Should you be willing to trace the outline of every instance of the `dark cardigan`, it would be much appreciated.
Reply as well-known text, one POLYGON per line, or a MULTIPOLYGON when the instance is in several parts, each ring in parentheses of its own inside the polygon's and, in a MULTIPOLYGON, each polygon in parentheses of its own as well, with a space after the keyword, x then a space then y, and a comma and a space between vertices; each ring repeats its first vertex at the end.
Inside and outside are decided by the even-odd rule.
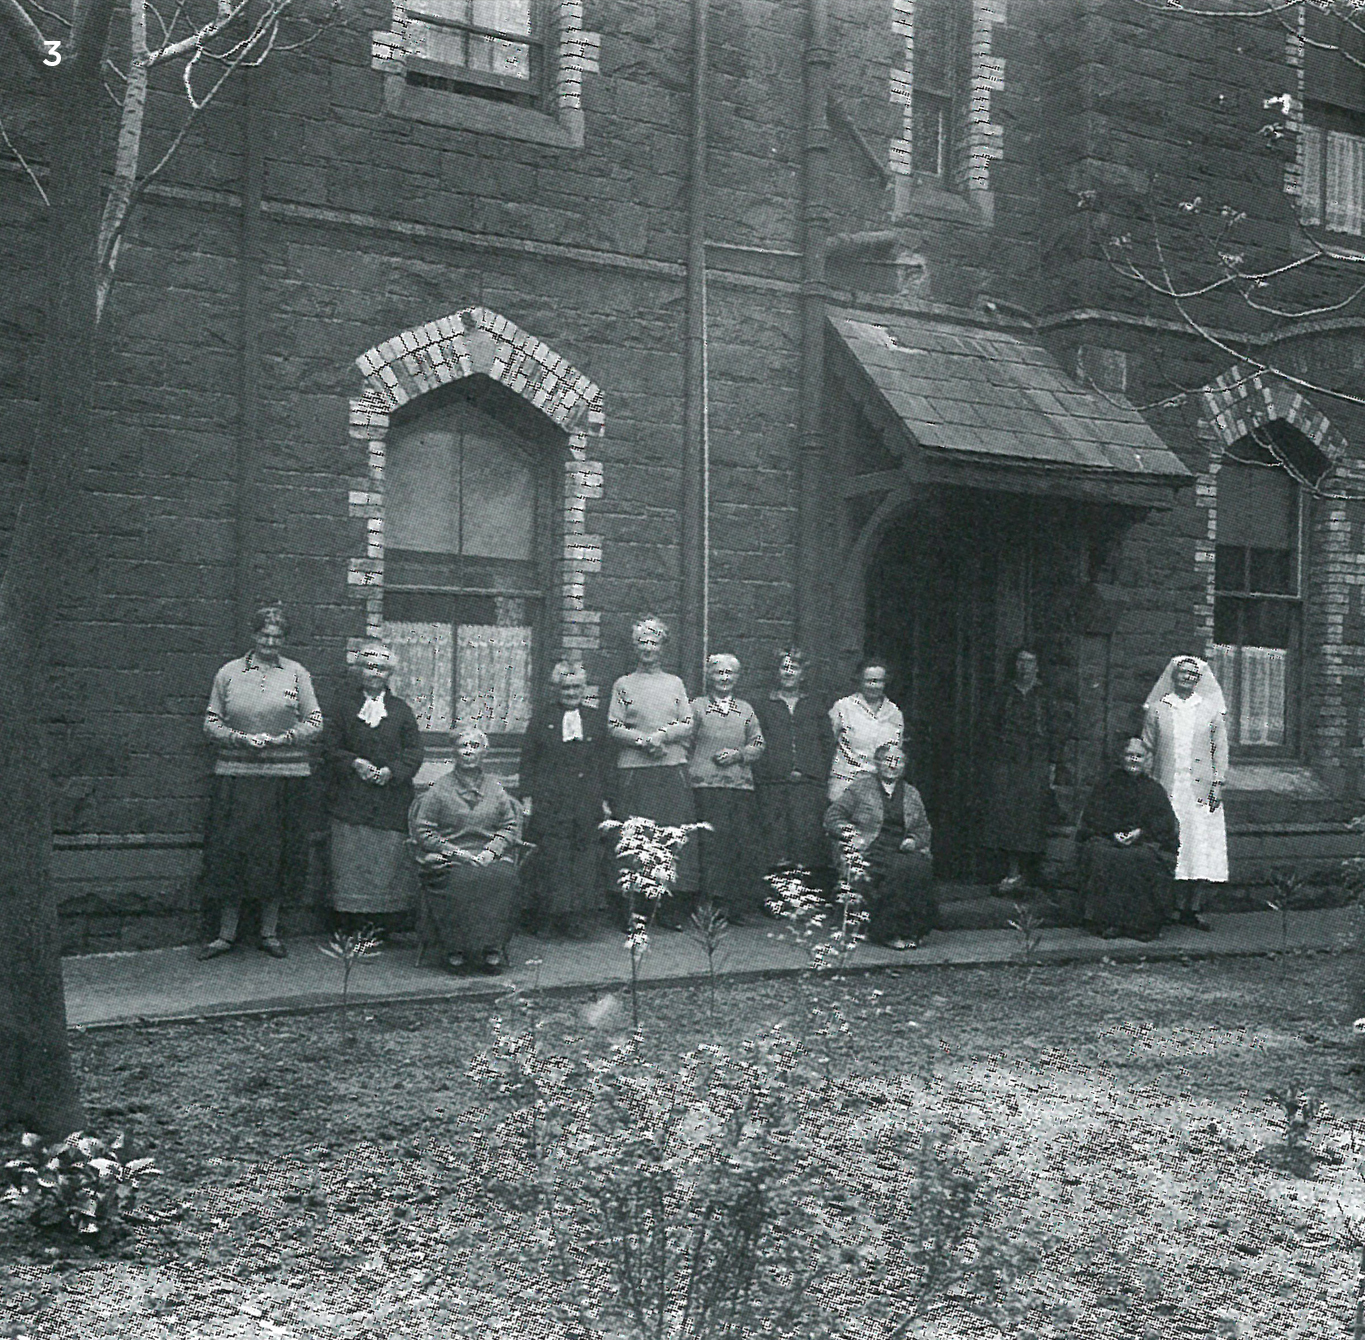
POLYGON ((357 717, 364 695, 359 686, 345 691, 325 720, 324 751, 329 769, 329 810, 331 817, 343 823, 403 832, 408 829, 408 811, 414 796, 412 780, 424 760, 424 751, 418 725, 409 704, 385 690, 386 717, 373 729, 357 717), (363 782, 351 767, 358 756, 392 771, 391 779, 383 786, 363 782))
POLYGON ((765 743, 765 750, 752 767, 756 784, 788 782, 793 771, 800 772, 806 780, 825 784, 834 752, 834 741, 828 703, 820 696, 803 692, 792 711, 775 692, 752 700, 765 743))
POLYGON ((521 749, 518 785, 520 796, 532 798, 532 813, 527 826, 527 839, 534 841, 551 829, 566 822, 591 827, 602 821, 601 807, 613 774, 617 744, 610 737, 602 710, 584 706, 579 708, 584 739, 566 744, 562 739, 563 707, 556 704, 536 711, 528 725, 521 749))

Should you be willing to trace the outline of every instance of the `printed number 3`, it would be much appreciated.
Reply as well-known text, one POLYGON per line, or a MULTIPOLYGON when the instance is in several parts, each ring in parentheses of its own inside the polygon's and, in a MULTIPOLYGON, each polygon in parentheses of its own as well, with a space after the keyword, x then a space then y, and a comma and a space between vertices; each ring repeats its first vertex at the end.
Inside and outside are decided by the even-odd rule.
POLYGON ((62 58, 61 50, 62 42, 58 40, 45 40, 44 44, 48 54, 42 63, 46 66, 53 67, 60 65, 62 58))

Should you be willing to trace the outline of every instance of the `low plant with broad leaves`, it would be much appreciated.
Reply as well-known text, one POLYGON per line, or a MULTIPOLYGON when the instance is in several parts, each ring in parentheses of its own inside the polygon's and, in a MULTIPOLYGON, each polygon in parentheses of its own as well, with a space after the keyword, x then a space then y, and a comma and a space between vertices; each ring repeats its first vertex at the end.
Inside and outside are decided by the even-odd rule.
POLYGON ((5 1163, 6 1187, 5 1199, 40 1229, 72 1233, 99 1246, 109 1245, 125 1233, 124 1217, 135 1201, 140 1178, 159 1173, 152 1158, 123 1160, 124 1139, 121 1134, 109 1143, 77 1131, 58 1143, 46 1145, 40 1135, 28 1132, 22 1136, 20 1156, 5 1163))

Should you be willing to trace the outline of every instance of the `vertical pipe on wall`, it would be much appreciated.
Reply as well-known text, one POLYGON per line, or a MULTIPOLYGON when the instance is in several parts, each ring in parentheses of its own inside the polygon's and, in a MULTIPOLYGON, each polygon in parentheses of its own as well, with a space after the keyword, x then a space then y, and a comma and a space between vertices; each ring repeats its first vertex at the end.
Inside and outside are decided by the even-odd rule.
POLYGON ((823 545, 828 503, 823 424, 824 384, 825 265, 829 220, 826 181, 829 135, 827 119, 828 73, 830 63, 828 0, 807 0, 806 20, 803 177, 801 326, 802 338, 799 425, 797 548, 795 608, 797 639, 826 676, 833 669, 826 664, 827 608, 823 545))
POLYGON ((240 339, 238 427, 234 463, 234 531, 235 553, 234 592, 236 641, 241 647, 249 644, 252 611, 259 600, 275 597, 275 589, 255 591, 254 485, 256 448, 259 438, 260 294, 260 234, 264 160, 264 133, 261 116, 263 70, 250 65, 243 72, 243 183, 239 254, 239 303, 240 339))
POLYGON ((690 687, 698 687, 709 630, 709 429, 707 407, 706 267, 707 149, 706 83, 708 50, 708 0, 692 0, 692 55, 690 153, 686 279, 685 400, 681 495, 680 670, 690 687))

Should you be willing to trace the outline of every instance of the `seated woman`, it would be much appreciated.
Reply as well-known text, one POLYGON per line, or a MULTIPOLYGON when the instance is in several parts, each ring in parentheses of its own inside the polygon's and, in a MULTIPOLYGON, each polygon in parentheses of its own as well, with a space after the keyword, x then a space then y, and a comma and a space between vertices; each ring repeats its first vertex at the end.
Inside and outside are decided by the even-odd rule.
POLYGON ((1145 773, 1150 754, 1141 738, 1126 741, 1119 766, 1095 787, 1084 809, 1076 836, 1079 872, 1087 927, 1109 939, 1121 936, 1146 941, 1156 938, 1172 907, 1172 878, 1179 846, 1179 825, 1164 788, 1145 773))
POLYGON ((518 874, 511 855, 519 841, 520 814, 514 802, 496 779, 484 773, 482 763, 488 740, 476 726, 463 724, 454 731, 456 766, 415 800, 409 815, 409 830, 417 849, 429 925, 439 938, 450 971, 481 970, 495 976, 506 963, 506 948, 515 927, 519 907, 518 874))
POLYGON ((935 926, 938 912, 932 872, 931 827, 919 792, 904 781, 905 757, 899 743, 892 741, 878 745, 873 756, 875 774, 856 777, 838 796, 825 813, 825 831, 862 854, 868 865, 867 883, 861 891, 868 907, 867 939, 899 951, 916 948, 935 926))

